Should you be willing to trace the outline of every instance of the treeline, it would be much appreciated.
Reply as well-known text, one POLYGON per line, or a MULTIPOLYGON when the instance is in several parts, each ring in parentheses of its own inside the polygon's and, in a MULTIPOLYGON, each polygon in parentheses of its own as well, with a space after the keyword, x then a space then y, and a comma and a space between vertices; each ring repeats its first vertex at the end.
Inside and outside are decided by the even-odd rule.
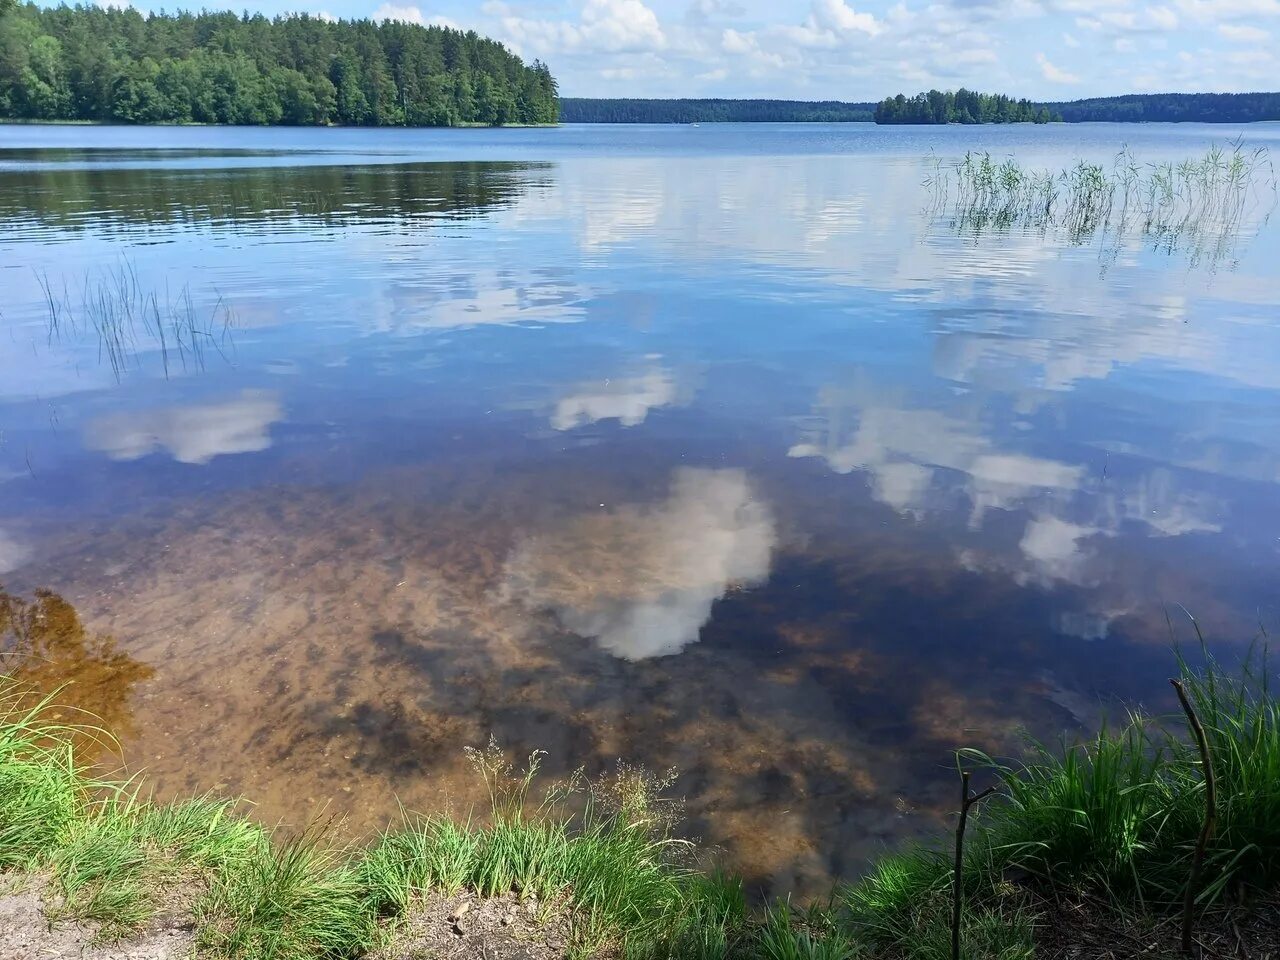
POLYGON ((1232 94, 1198 93, 1146 94, 1087 99, 1069 102, 1047 104, 1068 122, 1247 122, 1280 120, 1280 92, 1259 92, 1232 94))
POLYGON ((723 122, 863 122, 872 120, 873 105, 868 103, 829 101, 695 99, 618 99, 562 98, 560 118, 565 123, 680 123, 723 122))
POLYGON ((874 110, 874 121, 878 124, 937 124, 1042 123, 1060 121, 1062 117, 1044 105, 1036 104, 1026 99, 1017 100, 1001 94, 983 94, 962 88, 954 92, 931 90, 909 98, 901 94, 885 99, 874 110))
POLYGON ((0 15, 0 118, 156 123, 449 126, 467 124, 550 123, 557 121, 557 83, 540 61, 528 66, 497 42, 469 32, 395 22, 329 21, 302 14, 276 17, 218 12, 143 15, 133 8, 105 9, 95 6, 43 8, 30 2, 0 15))

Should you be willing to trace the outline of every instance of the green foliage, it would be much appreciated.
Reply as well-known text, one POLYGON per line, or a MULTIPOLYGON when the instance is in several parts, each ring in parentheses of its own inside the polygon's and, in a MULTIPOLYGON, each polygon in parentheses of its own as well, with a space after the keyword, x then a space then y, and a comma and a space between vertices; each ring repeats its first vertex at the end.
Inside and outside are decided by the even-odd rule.
POLYGON ((849 122, 870 121, 873 117, 873 104, 825 101, 694 99, 649 99, 561 98, 561 121, 568 123, 675 123, 730 122, 849 122))
POLYGON ((555 123, 558 116, 556 84, 545 64, 527 65, 494 40, 442 27, 361 20, 330 22, 303 14, 274 17, 223 12, 141 14, 137 9, 104 9, 94 5, 46 8, 27 2, 0 20, 0 117, 19 119, 66 119, 137 123, 424 125, 555 123))
POLYGON ((71 743, 57 735, 66 731, 44 721, 42 716, 48 704, 47 700, 24 709, 23 701, 4 678, 0 678, 0 868, 36 865, 46 852, 57 847, 83 813, 87 800, 86 790, 75 764, 71 743))
POLYGON ((874 119, 877 124, 946 124, 951 123, 974 124, 1030 122, 1043 123, 1061 120, 1061 117, 1044 106, 1035 104, 1025 99, 1017 100, 1001 94, 983 94, 961 88, 956 92, 932 90, 920 93, 910 98, 902 94, 887 98, 875 108, 874 119))
POLYGON ((843 931, 837 928, 828 915, 820 911, 811 911, 805 918, 796 917, 789 903, 778 903, 769 909, 758 933, 754 954, 760 960, 850 960, 855 954, 854 944, 843 931))
POLYGON ((261 842, 247 860, 232 870, 216 872, 209 894, 197 903, 198 945, 217 956, 242 960, 311 960, 318 957, 346 957, 375 944, 378 938, 377 920, 369 910, 365 887, 356 871, 341 851, 329 846, 319 831, 313 829, 298 837, 278 843, 261 842))

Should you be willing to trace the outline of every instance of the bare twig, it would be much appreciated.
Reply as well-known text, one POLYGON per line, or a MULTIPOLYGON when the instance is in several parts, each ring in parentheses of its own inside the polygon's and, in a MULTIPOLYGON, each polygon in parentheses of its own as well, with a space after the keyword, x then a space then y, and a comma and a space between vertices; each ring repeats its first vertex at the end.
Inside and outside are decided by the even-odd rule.
POLYGON ((1184 898, 1181 938, 1181 946, 1184 953, 1190 955, 1193 950, 1192 934, 1196 893, 1207 845, 1213 833, 1216 821, 1216 786, 1209 745, 1205 731, 1190 701, 1180 680, 1170 679, 1171 684, 1174 688, 1195 737, 1201 757, 1206 796, 1204 821, 1195 846, 1184 898))
POLYGON ((961 803, 956 833, 953 885, 952 945, 951 956, 952 960, 960 960, 961 940, 961 922, 963 910, 963 890, 962 877, 964 836, 970 808, 994 792, 996 788, 992 786, 976 794, 970 794, 969 785, 971 775, 969 771, 961 771, 961 803))

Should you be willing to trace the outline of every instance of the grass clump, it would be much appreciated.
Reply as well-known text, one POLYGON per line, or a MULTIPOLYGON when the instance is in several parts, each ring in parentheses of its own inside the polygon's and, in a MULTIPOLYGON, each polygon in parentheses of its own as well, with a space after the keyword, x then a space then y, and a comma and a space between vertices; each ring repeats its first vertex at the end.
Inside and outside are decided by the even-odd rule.
POLYGON ((158 806, 139 800, 135 794, 120 793, 95 803, 70 829, 63 843, 48 858, 49 867, 64 901, 55 913, 101 924, 100 936, 106 939, 122 936, 148 923, 162 901, 196 896, 204 879, 239 870, 263 838, 262 829, 230 814, 233 802, 199 799, 158 806))
MULTIPOLYGON (((961 757, 997 777, 1002 793, 987 803, 969 839, 963 879, 969 911, 965 918, 964 941, 974 957, 1029 957, 1035 911, 1051 899, 1077 897, 1116 913, 1156 918, 1174 913, 1185 891, 1205 808, 1203 763, 1180 718, 1159 721, 1134 715, 1119 731, 1104 730, 1088 742, 1051 749, 1037 745, 1027 760, 1004 764, 976 751, 962 751, 961 757)), ((1180 659, 1181 680, 1209 737, 1218 793, 1218 823, 1209 843, 1201 888, 1194 891, 1197 910, 1247 902, 1274 893, 1280 881, 1280 707, 1268 693, 1266 661, 1246 664, 1241 677, 1232 677, 1206 653, 1204 669, 1196 670, 1180 659)), ((925 848, 884 859, 869 877, 844 891, 850 924, 869 942, 924 957, 947 956, 953 869, 946 855, 925 848)))
POLYGON ((86 792, 69 743, 54 736, 60 731, 41 721, 48 700, 26 709, 21 708, 22 700, 0 680, 0 868, 29 867, 39 862, 46 852, 57 848, 74 823, 82 816, 86 800, 86 792))
POLYGON ((366 886, 345 853, 329 845, 318 830, 310 830, 297 837, 273 844, 265 838, 238 869, 215 872, 209 893, 196 903, 197 944, 219 956, 244 960, 305 960, 354 956, 378 941, 376 917, 369 911, 366 886))
POLYGON ((523 770, 516 772, 493 741, 486 749, 468 751, 471 761, 489 789, 492 817, 489 823, 460 825, 443 818, 410 818, 402 828, 384 835, 365 857, 359 869, 376 911, 392 915, 404 912, 413 898, 434 889, 450 895, 466 887, 484 898, 510 894, 571 911, 574 950, 585 955, 610 943, 639 954, 655 951, 654 940, 690 925, 681 918, 690 908, 708 910, 705 895, 714 889, 721 908, 733 914, 733 896, 691 871, 688 844, 671 836, 676 817, 674 805, 660 796, 671 781, 621 764, 611 777, 589 782, 578 772, 566 783, 551 785, 535 803, 532 794, 542 754, 533 754, 523 770))

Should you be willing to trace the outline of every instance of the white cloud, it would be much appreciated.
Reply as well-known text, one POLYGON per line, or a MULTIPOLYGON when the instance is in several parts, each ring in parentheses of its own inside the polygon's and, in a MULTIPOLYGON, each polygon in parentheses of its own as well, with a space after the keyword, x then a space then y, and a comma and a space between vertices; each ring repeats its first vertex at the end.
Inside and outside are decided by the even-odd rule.
POLYGON ((111 414, 89 422, 85 429, 86 446, 101 451, 114 460, 136 460, 160 449, 167 450, 177 462, 203 464, 218 456, 266 450, 272 444, 268 428, 283 417, 281 404, 274 394, 265 391, 245 390, 235 399, 217 403, 111 414))
POLYGON ((133 8, 133 3, 129 0, 94 0, 95 5, 103 9, 110 9, 123 10, 133 8))
POLYGON ((325 10, 321 10, 315 14, 315 17, 320 20, 329 23, 334 23, 338 22, 338 18, 334 15, 325 10))
POLYGON ((671 375, 663 369, 654 369, 640 376, 625 377, 580 385, 557 402, 550 421, 554 429, 562 431, 604 420, 618 420, 622 426, 634 426, 643 422, 651 409, 675 404, 677 397, 676 384, 671 375))
POLYGON ((393 21, 423 26, 432 25, 459 29, 459 25, 455 21, 443 16, 427 17, 419 7, 414 6, 383 3, 371 15, 371 19, 376 22, 393 21))
POLYGON ((736 54, 747 54, 758 49, 758 42, 755 37, 749 34, 740 32, 731 28, 727 28, 722 32, 721 45, 726 52, 736 54))
POLYGON ((741 5, 730 0, 691 0, 685 15, 686 20, 696 23, 702 23, 714 19, 721 19, 741 16, 746 12, 741 5))
POLYGON ((813 0, 808 25, 838 33, 860 32, 873 36, 880 33, 883 28, 872 14, 856 11, 842 0, 813 0))
POLYGON ((559 529, 531 538, 515 549, 506 564, 503 597, 532 609, 551 611, 568 631, 593 639, 605 650, 626 660, 639 660, 675 654, 696 641, 716 602, 732 588, 758 585, 768 577, 776 533, 771 511, 757 498, 744 471, 685 468, 674 472, 668 497, 652 505, 629 504, 576 518, 559 529))
POLYGON ((1051 63, 1043 52, 1038 52, 1036 58, 1040 67, 1042 76, 1049 82, 1059 84, 1075 84, 1080 82, 1080 78, 1076 75, 1060 68, 1051 63))
POLYGON ((1280 17, 1280 0, 1177 0, 1176 7, 1184 14, 1195 19, 1212 23, 1226 19, 1241 19, 1253 17, 1280 17))
MULTIPOLYGON (((917 6, 896 0, 792 0, 763 7, 723 0, 567 0, 568 8, 524 0, 486 0, 487 29, 525 56, 540 56, 552 63, 567 96, 716 96, 872 100, 894 92, 936 88, 1001 89, 1043 99, 1057 98, 1066 84, 1091 97, 1132 89, 1143 75, 1164 79, 1163 90, 1239 90, 1265 88, 1268 67, 1280 68, 1273 54, 1268 64, 1228 62, 1217 49, 1202 49, 1221 22, 1261 30, 1264 17, 1280 16, 1280 0, 1157 0, 1149 5, 1130 0, 933 0, 917 6), (1027 37, 1045 38, 1028 52, 1044 51, 1028 78, 1006 54, 1027 44, 1027 37), (1196 53, 1198 69, 1170 70, 1167 60, 1186 50, 1196 53), (1103 35, 1103 43, 1085 43, 1086 31, 1103 35)), ((1267 39, 1246 40, 1247 30, 1237 42, 1266 47, 1267 39)))
POLYGON ((1248 25, 1218 24, 1217 31, 1221 37, 1233 43, 1262 43, 1267 41, 1272 37, 1268 31, 1258 27, 1248 25))
POLYGON ((667 38, 656 14, 640 0, 586 0, 577 22, 505 16, 501 21, 502 30, 514 46, 521 49, 528 48, 539 54, 594 53, 615 53, 660 50, 667 46, 667 38))

